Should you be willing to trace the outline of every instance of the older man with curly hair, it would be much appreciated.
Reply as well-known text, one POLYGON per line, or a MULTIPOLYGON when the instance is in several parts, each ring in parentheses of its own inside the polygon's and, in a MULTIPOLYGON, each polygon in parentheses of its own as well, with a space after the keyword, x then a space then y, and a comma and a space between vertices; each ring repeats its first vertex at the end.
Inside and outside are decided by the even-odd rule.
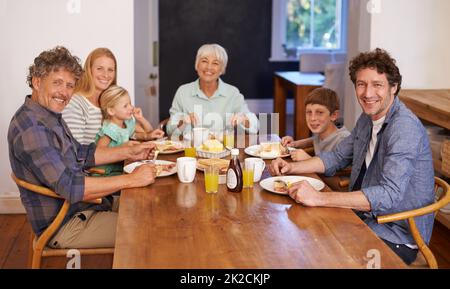
POLYGON ((117 213, 113 209, 111 194, 124 188, 139 187, 148 185, 154 182, 156 169, 153 165, 144 165, 128 175, 100 178, 91 177, 85 174, 85 170, 95 165, 111 163, 127 159, 134 160, 148 158, 153 145, 148 143, 139 144, 135 143, 126 146, 114 148, 96 148, 95 144, 81 145, 75 140, 62 117, 61 113, 70 100, 76 84, 82 73, 78 58, 72 55, 66 48, 59 46, 53 49, 42 52, 30 67, 27 81, 33 93, 25 97, 25 101, 12 118, 8 133, 9 155, 12 171, 19 178, 33 184, 46 187, 60 195, 63 199, 56 199, 34 193, 22 187, 19 187, 21 199, 34 232, 39 236, 55 218, 65 199, 70 202, 70 209, 62 225, 48 245, 54 248, 79 248, 114 247, 117 213), (102 204, 95 205, 82 202, 102 198, 102 204))

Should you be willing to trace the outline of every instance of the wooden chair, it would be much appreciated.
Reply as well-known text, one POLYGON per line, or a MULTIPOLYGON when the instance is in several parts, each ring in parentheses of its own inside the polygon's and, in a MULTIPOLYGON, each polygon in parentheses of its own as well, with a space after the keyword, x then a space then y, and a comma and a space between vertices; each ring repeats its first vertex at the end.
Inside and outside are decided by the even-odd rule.
POLYGON ((409 224, 411 233, 420 251, 425 258, 426 262, 430 268, 434 269, 438 268, 437 262, 433 254, 422 238, 414 220, 414 217, 422 216, 434 212, 435 216, 438 210, 447 205, 450 201, 450 187, 448 183, 441 179, 435 176, 435 193, 437 200, 436 202, 432 204, 425 207, 413 210, 377 217, 378 224, 385 223, 407 219, 409 224))
MULTIPOLYGON (((70 203, 66 200, 65 200, 62 207, 53 221, 38 238, 32 230, 32 237, 30 238, 29 255, 29 264, 32 269, 39 269, 41 266, 41 261, 43 257, 66 256, 69 249, 54 249, 46 246, 48 242, 60 227, 70 207, 70 203)), ((49 189, 41 186, 32 184, 17 178, 14 174, 10 174, 12 178, 17 185, 35 193, 46 196, 59 199, 63 199, 62 197, 49 189)), ((81 255, 89 255, 110 254, 114 254, 114 248, 89 248, 87 249, 77 249, 81 255)), ((89 202, 91 203, 100 204, 102 199, 97 199, 89 202)))

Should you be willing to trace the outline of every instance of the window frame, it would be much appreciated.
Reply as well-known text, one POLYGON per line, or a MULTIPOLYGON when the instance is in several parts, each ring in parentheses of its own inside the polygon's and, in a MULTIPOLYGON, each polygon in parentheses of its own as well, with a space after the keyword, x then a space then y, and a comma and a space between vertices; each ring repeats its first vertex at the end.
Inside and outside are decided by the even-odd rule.
MULTIPOLYGON (((268 61, 275 62, 298 62, 299 58, 287 57, 283 49, 282 44, 286 42, 286 29, 285 20, 287 16, 286 6, 287 0, 272 0, 272 27, 271 50, 271 56, 268 61)), ((342 0, 341 17, 341 27, 340 48, 336 49, 318 48, 300 48, 299 51, 307 53, 316 52, 321 53, 325 52, 340 53, 345 53, 347 49, 347 31, 348 9, 348 0, 342 0)))

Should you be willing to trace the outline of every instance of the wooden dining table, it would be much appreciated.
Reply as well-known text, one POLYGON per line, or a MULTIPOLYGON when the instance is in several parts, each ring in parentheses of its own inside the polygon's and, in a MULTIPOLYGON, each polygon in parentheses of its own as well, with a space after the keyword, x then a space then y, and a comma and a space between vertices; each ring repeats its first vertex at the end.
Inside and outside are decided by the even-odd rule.
MULTIPOLYGON (((123 190, 121 194, 113 264, 113 268, 140 268, 215 269, 238 268, 242 269, 283 268, 368 268, 378 264, 382 268, 405 268, 406 266, 351 209, 308 207, 295 203, 289 196, 275 194, 265 190, 257 183, 250 189, 244 189, 239 193, 228 192, 226 185, 219 185, 218 194, 206 194, 205 189, 203 172, 197 171, 194 182, 188 184, 179 182, 176 174, 165 177, 157 178, 155 183, 146 187, 123 190)), ((161 155, 157 158, 176 162, 177 158, 183 156, 182 152, 169 155, 161 155)), ((241 148, 239 157, 241 161, 247 156, 241 148)), ((270 177, 266 168, 261 179, 270 177)), ((318 178, 317 174, 310 174, 305 176, 318 178)))

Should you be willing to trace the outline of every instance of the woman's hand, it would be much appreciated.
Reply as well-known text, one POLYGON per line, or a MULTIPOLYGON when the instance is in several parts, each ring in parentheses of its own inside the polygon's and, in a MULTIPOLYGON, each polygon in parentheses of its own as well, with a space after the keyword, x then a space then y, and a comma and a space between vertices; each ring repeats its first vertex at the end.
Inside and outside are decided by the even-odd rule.
POLYGON ((160 129, 156 129, 152 131, 149 134, 150 139, 158 139, 163 137, 165 133, 160 129))
POLYGON ((233 127, 238 125, 241 124, 245 127, 248 128, 249 126, 249 121, 248 117, 244 114, 240 113, 234 113, 231 119, 230 123, 233 127))
POLYGON ((180 121, 178 125, 179 128, 183 126, 184 125, 188 124, 192 124, 192 126, 197 126, 195 125, 199 124, 199 119, 197 115, 193 112, 187 115, 181 120, 180 121))

